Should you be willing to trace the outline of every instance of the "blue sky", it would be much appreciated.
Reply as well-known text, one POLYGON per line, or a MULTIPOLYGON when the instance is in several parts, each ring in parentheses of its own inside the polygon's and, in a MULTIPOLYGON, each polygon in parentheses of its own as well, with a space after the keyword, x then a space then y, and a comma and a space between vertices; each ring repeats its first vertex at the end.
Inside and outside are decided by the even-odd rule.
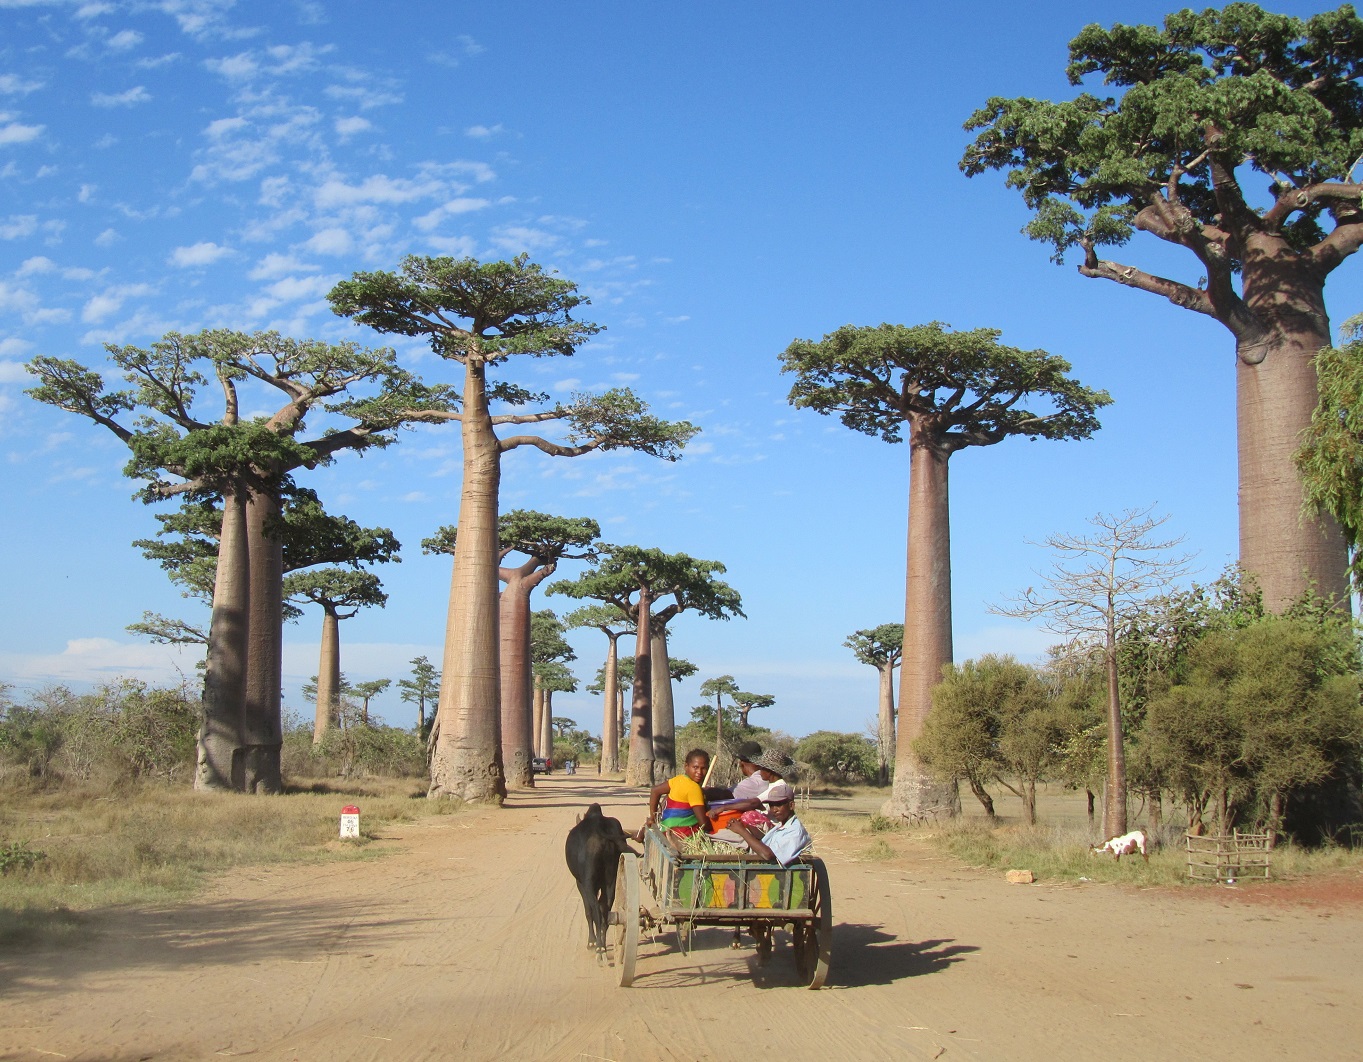
MULTIPOLYGON (((1086 22, 1157 22, 1169 8, 1146 2, 922 5, 881 3, 232 3, 228 0, 66 3, 0 0, 0 561, 7 605, 0 616, 0 679, 23 693, 57 681, 81 687, 125 673, 162 681, 192 670, 193 655, 146 644, 123 631, 147 609, 204 619, 128 542, 154 532, 154 509, 132 500, 122 445, 104 430, 25 398, 24 360, 44 353, 104 365, 103 343, 148 344, 170 330, 273 328, 300 337, 386 343, 329 313, 324 293, 352 271, 394 268, 404 254, 530 255, 582 285, 605 332, 573 358, 531 362, 510 377, 552 392, 631 385, 665 417, 691 419, 705 430, 676 465, 620 453, 557 461, 522 449, 506 460, 502 505, 599 519, 605 538, 721 560, 745 601, 746 622, 676 621, 672 651, 778 702, 753 720, 799 734, 823 727, 860 732, 875 713, 875 675, 841 646, 852 630, 902 618, 908 453, 788 406, 776 356, 792 339, 880 321, 1002 328, 1004 342, 1064 355, 1081 381, 1113 393, 1102 430, 1088 443, 1009 442, 952 459, 956 657, 997 650, 1035 656, 1048 636, 989 614, 987 605, 1029 584, 1046 555, 1029 541, 1080 528, 1092 513, 1155 504, 1211 576, 1234 557, 1236 537, 1232 343, 1217 323, 1047 261, 1047 251, 1018 234, 1027 213, 999 176, 962 177, 963 120, 990 95, 1066 96, 1066 43, 1086 22)), ((334 511, 395 530, 405 561, 381 571, 391 602, 342 625, 343 667, 352 680, 403 676, 417 653, 439 662, 450 562, 420 555, 420 538, 458 517, 458 436, 452 427, 428 427, 381 453, 345 458, 305 479, 334 511)), ((303 709, 297 689, 316 669, 319 615, 286 627, 286 703, 303 709)), ((1191 281, 1198 272, 1179 256, 1142 237, 1115 257, 1191 281)), ((1334 325, 1363 309, 1358 265, 1345 264, 1327 289, 1334 325)), ((589 680, 605 650, 603 636, 575 633, 579 675, 589 680)), ((394 343, 406 362, 433 380, 450 377, 417 343, 394 343)), ((596 699, 562 694, 555 710, 599 728, 596 699)), ((374 707, 395 724, 414 714, 389 692, 374 707)), ((695 678, 678 689, 680 715, 697 699, 695 678)), ((1289 2, 1274 9, 1304 15, 1318 9, 1289 2)))

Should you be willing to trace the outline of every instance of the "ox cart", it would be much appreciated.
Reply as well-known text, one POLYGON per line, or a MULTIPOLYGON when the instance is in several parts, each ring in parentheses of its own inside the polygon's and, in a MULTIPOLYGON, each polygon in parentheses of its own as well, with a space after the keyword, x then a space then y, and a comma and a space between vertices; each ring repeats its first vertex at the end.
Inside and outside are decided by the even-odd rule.
POLYGON ((832 935, 831 897, 826 866, 818 857, 802 857, 784 867, 746 853, 686 855, 657 827, 645 830, 643 858, 628 852, 620 857, 614 901, 608 920, 612 958, 622 987, 633 983, 640 934, 657 930, 666 931, 683 955, 691 954, 694 929, 705 925, 745 929, 755 938, 758 964, 765 965, 772 955, 775 930, 788 926, 792 937, 795 964, 801 981, 816 990, 825 983, 831 959, 832 935))

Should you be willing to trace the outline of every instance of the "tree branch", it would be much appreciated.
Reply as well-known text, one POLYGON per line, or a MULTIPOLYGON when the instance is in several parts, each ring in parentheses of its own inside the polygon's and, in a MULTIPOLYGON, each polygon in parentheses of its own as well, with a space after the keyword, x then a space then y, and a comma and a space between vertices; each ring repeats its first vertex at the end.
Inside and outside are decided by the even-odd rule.
POLYGON ((1118 283, 1165 297, 1175 305, 1221 319, 1207 294, 1193 287, 1108 260, 1100 260, 1091 246, 1085 246, 1085 262, 1078 267, 1078 272, 1085 277, 1109 279, 1118 283))

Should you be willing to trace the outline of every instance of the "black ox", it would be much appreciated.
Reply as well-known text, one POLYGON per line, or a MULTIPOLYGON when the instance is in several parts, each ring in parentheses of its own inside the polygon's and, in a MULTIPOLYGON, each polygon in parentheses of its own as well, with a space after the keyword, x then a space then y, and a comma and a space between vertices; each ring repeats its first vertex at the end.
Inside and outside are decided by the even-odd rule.
POLYGON ((589 929, 589 944, 601 952, 605 950, 605 932, 608 914, 614 903, 618 865, 621 853, 633 852, 619 820, 603 815, 600 805, 593 803, 567 836, 565 850, 567 865, 576 881, 582 898, 589 929))

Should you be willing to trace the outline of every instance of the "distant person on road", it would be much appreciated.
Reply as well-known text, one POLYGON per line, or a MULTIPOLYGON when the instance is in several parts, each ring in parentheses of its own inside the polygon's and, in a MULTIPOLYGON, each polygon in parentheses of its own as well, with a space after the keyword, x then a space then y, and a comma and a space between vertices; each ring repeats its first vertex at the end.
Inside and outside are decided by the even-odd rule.
POLYGON ((649 815, 646 825, 659 824, 664 831, 670 831, 684 837, 706 829, 708 821, 705 797, 700 785, 709 769, 710 756, 705 750, 693 749, 685 757, 683 773, 653 787, 650 792, 649 815))

